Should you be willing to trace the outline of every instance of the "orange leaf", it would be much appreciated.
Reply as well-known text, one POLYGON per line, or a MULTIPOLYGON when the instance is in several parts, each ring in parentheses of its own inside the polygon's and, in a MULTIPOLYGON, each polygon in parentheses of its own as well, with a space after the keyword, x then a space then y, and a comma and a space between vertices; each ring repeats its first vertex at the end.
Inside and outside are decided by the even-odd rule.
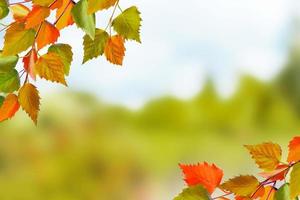
POLYGON ((46 18, 50 15, 50 9, 46 7, 38 6, 33 6, 33 7, 32 11, 28 14, 26 21, 26 25, 25 28, 27 29, 32 28, 42 23, 45 19, 46 18))
POLYGON ((3 103, 1 107, 0 108, 0 122, 1 122, 8 119, 12 118, 19 109, 20 106, 18 101, 18 97, 14 94, 8 94, 3 103))
POLYGON ((289 151, 288 158, 288 162, 296 162, 300 160, 300 137, 295 137, 289 144, 289 151))
POLYGON ((38 34, 36 40, 37 44, 37 48, 38 50, 49 44, 56 42, 58 38, 60 35, 59 30, 54 26, 48 22, 46 21, 44 21, 41 26, 38 34))
POLYGON ((51 8, 49 9, 53 9, 52 10, 60 8, 63 4, 63 1, 61 0, 55 0, 49 7, 51 8))
POLYGON ((62 5, 61 7, 57 9, 56 16, 56 27, 60 30, 67 26, 72 25, 74 23, 71 11, 74 6, 75 3, 71 0, 62 0, 62 5))
POLYGON ((212 193, 215 189, 215 188, 219 186, 223 176, 223 171, 214 165, 215 164, 209 165, 207 162, 195 165, 184 165, 180 164, 180 168, 181 168, 183 172, 185 177, 184 179, 186 183, 190 186, 198 185, 199 184, 203 186, 207 189, 209 193, 212 193))
POLYGON ((274 198, 274 194, 275 196, 276 189, 270 186, 266 186, 265 188, 265 192, 264 195, 259 199, 262 200, 273 200, 274 198))
POLYGON ((106 44, 104 52, 107 59, 109 61, 114 64, 121 65, 123 64, 123 60, 125 55, 125 51, 124 40, 122 36, 117 35, 109 38, 106 44))
POLYGON ((20 22, 25 20, 27 15, 30 13, 30 9, 27 7, 21 4, 17 4, 10 6, 10 7, 13 14, 13 18, 17 21, 21 21, 20 22))
POLYGON ((24 57, 23 60, 22 60, 24 64, 24 68, 29 75, 30 75, 32 79, 36 80, 36 76, 34 72, 34 66, 38 59, 37 53, 35 49, 30 50, 24 57))

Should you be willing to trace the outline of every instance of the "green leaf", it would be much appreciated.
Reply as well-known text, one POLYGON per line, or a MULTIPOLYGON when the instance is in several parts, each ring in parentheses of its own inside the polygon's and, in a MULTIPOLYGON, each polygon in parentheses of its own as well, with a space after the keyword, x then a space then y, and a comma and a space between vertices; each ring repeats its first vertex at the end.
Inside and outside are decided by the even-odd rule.
POLYGON ((275 194, 274 199, 275 200, 285 200, 289 199, 290 195, 290 191, 289 184, 285 184, 279 188, 275 194))
POLYGON ((19 89, 20 85, 20 81, 19 76, 17 70, 13 69, 12 70, 5 72, 0 71, 0 92, 8 93, 13 92, 19 89))
POLYGON ((84 47, 84 56, 83 63, 87 62, 87 61, 97 57, 101 55, 103 55, 105 47, 106 44, 109 38, 109 34, 105 31, 100 29, 96 29, 95 35, 95 39, 93 40, 87 35, 85 35, 83 39, 84 39, 83 43, 84 47))
POLYGON ((17 55, 13 56, 4 56, 2 53, 2 51, 0 51, 0 71, 8 71, 14 68, 16 65, 18 61, 19 57, 17 55))
POLYGON ((72 47, 70 45, 66 44, 55 44, 51 46, 50 46, 48 50, 48 52, 52 52, 58 54, 60 56, 61 60, 64 65, 64 73, 67 75, 69 75, 71 63, 73 59, 72 47))
POLYGON ((1 107, 5 99, 3 96, 0 96, 0 107, 1 107))
POLYGON ((5 41, 4 42, 3 55, 17 55, 17 54, 26 50, 34 43, 35 34, 35 30, 31 29, 26 30, 25 27, 24 23, 13 23, 7 30, 5 35, 4 37, 5 41))
POLYGON ((90 39, 94 39, 95 35, 95 14, 88 14, 87 10, 88 8, 88 1, 86 0, 81 0, 73 7, 72 11, 72 15, 74 20, 78 27, 84 30, 86 34, 87 34, 92 38, 90 39))
POLYGON ((123 36, 126 39, 130 39, 138 41, 136 42, 141 42, 140 37, 140 33, 141 21, 140 12, 139 12, 137 7, 134 6, 129 8, 124 11, 117 17, 113 20, 112 25, 114 29, 118 34, 123 36))
POLYGON ((175 200, 210 200, 209 194, 208 193, 202 186, 198 185, 199 186, 194 186, 184 189, 178 196, 173 199, 175 200))
POLYGON ((300 196, 300 163, 298 163, 294 165, 290 176, 290 195, 291 199, 295 199, 299 194, 300 196))
POLYGON ((8 5, 6 1, 7 0, 0 0, 0 19, 2 19, 6 17, 8 15, 9 11, 8 5))

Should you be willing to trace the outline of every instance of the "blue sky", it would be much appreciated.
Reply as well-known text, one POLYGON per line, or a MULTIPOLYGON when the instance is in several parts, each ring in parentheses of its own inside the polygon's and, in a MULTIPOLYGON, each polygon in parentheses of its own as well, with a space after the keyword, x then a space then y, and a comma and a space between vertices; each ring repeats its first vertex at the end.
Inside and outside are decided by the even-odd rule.
MULTIPOLYGON (((134 108, 138 108, 151 99, 164 95, 172 95, 185 99, 190 98, 198 92, 208 76, 213 77, 221 94, 228 97, 235 89, 240 75, 249 73, 263 80, 268 80, 279 72, 287 56, 287 48, 291 34, 293 18, 300 9, 298 0, 191 0, 187 1, 177 0, 170 1, 166 0, 153 1, 149 0, 121 0, 121 6, 125 8, 131 5, 137 5, 142 13, 143 25, 141 32, 142 45, 132 42, 128 42, 124 66, 120 68, 110 64, 103 58, 96 59, 82 66, 82 32, 74 27, 62 31, 60 42, 67 42, 73 46, 74 58, 71 73, 68 79, 69 88, 94 93, 107 102, 122 104, 134 108)), ((57 85, 38 80, 37 86, 41 86, 41 93, 45 95, 57 90, 67 90, 57 85)), ((98 27, 105 27, 107 22, 110 11, 97 15, 98 27)))

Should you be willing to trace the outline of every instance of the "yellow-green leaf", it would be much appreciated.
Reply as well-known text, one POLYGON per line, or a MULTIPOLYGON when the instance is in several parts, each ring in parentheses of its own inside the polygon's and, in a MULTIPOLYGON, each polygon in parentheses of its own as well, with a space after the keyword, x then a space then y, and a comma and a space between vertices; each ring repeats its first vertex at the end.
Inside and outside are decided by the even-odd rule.
POLYGON ((88 0, 88 13, 90 14, 95 12, 98 11, 105 9, 107 9, 114 5, 118 1, 116 0, 88 0))
POLYGON ((50 52, 55 53, 59 55, 64 65, 64 71, 65 75, 69 75, 71 63, 73 59, 72 47, 70 45, 66 44, 55 44, 51 46, 50 46, 48 50, 48 52, 50 52))
POLYGON ((199 186, 194 186, 184 189, 178 196, 173 199, 175 200, 208 200, 212 199, 210 198, 208 193, 202 186, 198 185, 199 186))
POLYGON ((36 87, 33 85, 29 83, 26 83, 25 85, 20 88, 18 98, 20 104, 22 108, 31 118, 34 122, 36 125, 37 123, 38 113, 40 109, 39 108, 40 104, 40 100, 39 93, 36 87))
POLYGON ((276 192, 274 198, 274 200, 288 200, 290 197, 290 191, 289 184, 285 183, 287 184, 282 185, 276 192))
POLYGON ((0 19, 2 19, 6 17, 8 15, 9 11, 8 5, 6 0, 0 0, 0 19))
POLYGON ((249 151, 252 156, 252 157, 260 168, 264 170, 269 171, 275 170, 279 163, 280 163, 282 152, 281 148, 278 144, 270 143, 262 143, 264 144, 254 145, 245 145, 245 146, 249 151))
POLYGON ((239 196, 245 196, 245 197, 249 196, 256 190, 259 185, 259 182, 256 177, 252 176, 240 176, 236 177, 227 181, 220 186, 220 188, 224 190, 229 191, 239 196))
POLYGON ((300 163, 298 163, 294 165, 290 176, 290 195, 291 199, 293 199, 297 197, 299 194, 300 196, 300 163))
POLYGON ((64 73, 64 65, 59 55, 55 53, 50 52, 40 57, 37 62, 35 66, 35 70, 36 74, 40 76, 40 77, 53 82, 57 82, 63 84, 63 85, 67 85, 65 80, 64 73))
POLYGON ((18 71, 14 69, 12 69, 8 71, 0 71, 0 93, 2 92, 6 93, 13 92, 19 89, 20 85, 20 81, 18 71))
POLYGON ((114 29, 118 34, 122 36, 126 39, 130 39, 135 40, 138 42, 141 42, 140 37, 140 31, 141 21, 140 12, 139 12, 137 7, 135 6, 129 8, 124 11, 117 17, 113 20, 112 25, 114 29))
POLYGON ((105 46, 108 40, 109 36, 109 34, 105 31, 100 29, 96 29, 95 38, 93 41, 88 35, 85 35, 83 39, 84 39, 83 43, 84 47, 84 56, 83 63, 87 62, 87 61, 97 57, 101 55, 103 55, 105 46))
POLYGON ((8 71, 14 68, 15 68, 16 65, 18 61, 19 57, 20 56, 14 55, 8 56, 4 56, 2 53, 2 51, 0 51, 0 71, 8 71))
POLYGON ((90 39, 94 39, 95 35, 95 14, 88 14, 87 10, 88 8, 88 4, 87 0, 81 0, 73 7, 72 11, 72 15, 75 22, 78 27, 84 30, 86 34, 87 34, 92 38, 90 39))
POLYGON ((24 23, 16 23, 18 22, 14 23, 8 28, 4 37, 5 41, 4 42, 3 55, 15 55, 28 49, 33 44, 35 36, 35 30, 31 29, 26 30, 25 27, 24 23))

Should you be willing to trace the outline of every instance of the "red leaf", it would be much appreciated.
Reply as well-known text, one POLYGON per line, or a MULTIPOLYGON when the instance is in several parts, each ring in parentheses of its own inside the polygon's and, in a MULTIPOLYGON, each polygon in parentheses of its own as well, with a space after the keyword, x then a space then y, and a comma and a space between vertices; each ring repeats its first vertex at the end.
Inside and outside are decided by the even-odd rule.
POLYGON ((220 185, 223 175, 223 171, 213 164, 211 165, 205 162, 204 163, 200 163, 196 165, 184 165, 180 164, 180 168, 181 168, 183 172, 185 177, 184 179, 186 183, 190 186, 197 185, 199 184, 203 186, 207 189, 209 193, 213 193, 216 187, 220 185))
POLYGON ((296 137, 290 142, 289 147, 288 162, 296 162, 300 160, 300 137, 296 137))
POLYGON ((25 69, 27 73, 29 73, 32 79, 35 80, 36 80, 36 77, 34 71, 34 66, 38 59, 37 53, 35 49, 33 49, 29 51, 24 57, 22 61, 23 61, 24 65, 24 69, 25 69))

